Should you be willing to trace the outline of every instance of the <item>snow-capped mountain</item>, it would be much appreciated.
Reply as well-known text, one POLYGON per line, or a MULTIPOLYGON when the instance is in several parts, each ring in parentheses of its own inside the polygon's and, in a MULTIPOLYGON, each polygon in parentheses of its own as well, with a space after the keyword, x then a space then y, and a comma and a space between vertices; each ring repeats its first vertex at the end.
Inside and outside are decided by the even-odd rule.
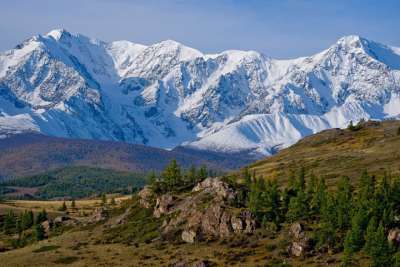
POLYGON ((351 120, 397 118, 400 113, 400 48, 390 47, 356 36, 343 37, 328 49, 313 56, 289 60, 276 60, 254 51, 226 51, 219 54, 209 55, 170 40, 147 46, 124 41, 107 43, 63 30, 55 30, 45 35, 38 35, 18 45, 13 49, 0 54, 0 130, 3 135, 25 131, 37 131, 54 136, 125 141, 164 148, 173 148, 182 144, 194 148, 226 152, 250 152, 262 155, 267 155, 293 143, 302 137, 331 127, 345 127, 351 120))

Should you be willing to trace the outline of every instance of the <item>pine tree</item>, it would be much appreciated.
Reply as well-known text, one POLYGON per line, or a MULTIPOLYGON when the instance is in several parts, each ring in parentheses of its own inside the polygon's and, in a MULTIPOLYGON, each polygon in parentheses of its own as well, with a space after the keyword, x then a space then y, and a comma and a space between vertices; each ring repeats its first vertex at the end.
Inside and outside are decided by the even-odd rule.
POLYGON ((338 186, 336 197, 336 201, 337 207, 336 205, 338 227, 343 230, 348 229, 350 225, 351 216, 350 211, 351 213, 352 201, 352 190, 350 182, 350 179, 345 176, 340 179, 338 186))
POLYGON ((197 183, 198 182, 197 175, 197 170, 195 166, 193 165, 192 164, 187 173, 187 180, 188 184, 193 185, 197 183))
POLYGON ((202 166, 201 166, 198 172, 197 178, 198 176, 198 181, 201 181, 207 178, 208 176, 208 171, 206 166, 204 165, 202 166))
POLYGON ((324 178, 321 178, 316 180, 316 187, 309 201, 310 205, 310 209, 312 214, 318 214, 322 211, 321 210, 323 204, 326 199, 327 194, 327 190, 326 183, 324 178))
POLYGON ((76 207, 75 199, 72 199, 71 206, 72 209, 75 209, 76 207))
POLYGON ((378 226, 377 225, 376 218, 374 217, 373 216, 370 220, 366 230, 364 238, 365 240, 364 250, 369 254, 370 250, 374 245, 375 247, 375 233, 377 229, 378 226))
POLYGON ((352 253, 359 251, 363 246, 364 244, 364 233, 368 223, 368 216, 365 210, 361 208, 362 209, 358 209, 358 210, 352 218, 351 223, 351 229, 347 232, 344 244, 345 250, 345 252, 352 253))
POLYGON ((35 224, 40 224, 45 221, 47 220, 47 213, 45 209, 42 210, 42 211, 38 213, 36 217, 35 224))
POLYGON ((45 234, 43 226, 39 223, 40 224, 36 224, 34 228, 34 232, 36 241, 39 241, 44 239, 45 234))
POLYGON ((259 211, 260 213, 261 211, 263 220, 267 222, 272 222, 276 224, 278 224, 280 219, 280 213, 279 215, 280 205, 280 194, 278 184, 276 180, 271 180, 273 181, 268 181, 265 186, 265 191, 261 193, 259 200, 260 204, 258 205, 259 207, 259 211))
POLYGON ((115 198, 113 197, 112 196, 110 203, 110 205, 115 206, 116 204, 115 198))
POLYGON ((181 182, 181 178, 182 178, 181 174, 181 170, 180 167, 175 159, 171 161, 171 162, 165 169, 162 174, 163 180, 165 183, 169 191, 173 190, 175 186, 179 185, 181 182))
POLYGON ((26 211, 22 214, 21 219, 21 226, 22 230, 25 230, 31 228, 34 222, 34 216, 32 211, 26 211))
POLYGON ((291 198, 289 203, 288 210, 286 217, 289 221, 289 222, 293 222, 299 220, 306 219, 308 216, 308 203, 306 194, 302 191, 299 191, 296 196, 291 198))
POLYGON ((10 234, 14 232, 16 227, 16 217, 13 211, 11 210, 9 210, 5 216, 4 218, 3 225, 3 229, 5 233, 6 234, 10 234))
POLYGON ((329 192, 321 203, 320 212, 320 228, 317 233, 317 246, 322 247, 324 246, 333 247, 336 245, 337 241, 337 209, 336 211, 337 204, 333 195, 329 192))
POLYGON ((377 223, 373 222, 368 226, 372 229, 368 229, 370 232, 367 231, 366 238, 366 253, 370 256, 371 260, 371 266, 373 267, 390 266, 391 262, 391 250, 388 242, 386 238, 383 225, 380 223, 377 229, 375 224, 377 223))

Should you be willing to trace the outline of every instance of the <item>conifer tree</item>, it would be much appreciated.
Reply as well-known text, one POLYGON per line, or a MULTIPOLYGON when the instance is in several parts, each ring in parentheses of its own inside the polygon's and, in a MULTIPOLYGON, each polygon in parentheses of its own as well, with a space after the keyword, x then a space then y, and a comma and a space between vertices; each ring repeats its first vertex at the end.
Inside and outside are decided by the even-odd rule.
POLYGON ((6 234, 10 234, 14 232, 15 231, 16 223, 16 217, 13 211, 11 210, 9 210, 5 216, 4 219, 3 225, 3 229, 5 233, 6 234))
POLYGON ((352 218, 351 223, 351 229, 347 232, 344 244, 345 252, 353 253, 358 251, 363 247, 364 243, 364 233, 368 223, 368 216, 365 210, 366 209, 360 208, 354 215, 352 218))
POLYGON ((336 195, 336 201, 337 219, 338 227, 343 230, 349 228, 350 224, 351 217, 352 197, 352 190, 349 177, 343 176, 340 180, 338 184, 337 194, 336 195))
POLYGON ((318 241, 318 246, 321 247, 325 245, 332 247, 336 245, 337 237, 337 209, 336 211, 337 204, 333 195, 330 192, 321 202, 320 212, 321 216, 320 221, 320 228, 317 233, 318 241))
POLYGON ((72 199, 71 206, 71 208, 75 209, 76 207, 75 199, 72 199))
POLYGON ((38 213, 36 217, 35 224, 40 224, 45 221, 47 220, 47 213, 45 209, 42 210, 42 211, 38 213))
POLYGON ((110 205, 115 206, 116 204, 115 198, 113 197, 112 196, 110 203, 110 205))
POLYGON ((34 222, 34 216, 32 211, 24 211, 24 212, 21 217, 21 226, 22 230, 25 230, 31 228, 34 222))
POLYGON ((313 214, 319 214, 321 211, 322 206, 327 196, 327 190, 326 183, 324 178, 320 178, 316 180, 316 187, 314 191, 313 189, 313 193, 310 200, 309 200, 311 212, 313 214))
POLYGON ((181 183, 181 171, 180 167, 175 159, 171 161, 171 162, 165 169, 163 172, 162 177, 163 175, 163 181, 164 181, 166 185, 168 190, 173 190, 173 188, 181 183))
POLYGON ((39 223, 40 224, 36 224, 34 228, 35 239, 38 241, 43 240, 45 235, 44 229, 42 225, 39 223))
POLYGON ((371 260, 371 267, 391 266, 391 250, 388 242, 386 238, 383 225, 380 223, 377 229, 374 221, 368 226, 372 228, 368 230, 366 236, 366 253, 370 256, 371 260))
POLYGON ((296 196, 291 198, 290 200, 286 217, 289 221, 289 222, 293 222, 299 220, 306 219, 308 216, 308 204, 307 197, 304 191, 299 191, 296 196))

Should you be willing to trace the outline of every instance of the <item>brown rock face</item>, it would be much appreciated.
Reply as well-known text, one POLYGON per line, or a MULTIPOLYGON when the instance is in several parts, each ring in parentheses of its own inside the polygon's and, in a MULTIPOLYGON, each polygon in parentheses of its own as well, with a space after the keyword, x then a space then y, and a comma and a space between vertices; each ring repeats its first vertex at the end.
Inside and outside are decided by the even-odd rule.
POLYGON ((297 223, 293 223, 290 227, 290 234, 297 239, 304 237, 304 229, 302 225, 300 223, 296 222, 297 223))
POLYGON ((44 230, 45 234, 45 236, 49 236, 51 229, 53 224, 51 220, 47 220, 41 223, 41 224, 44 230))
POLYGON ((197 232, 193 230, 184 230, 181 235, 182 240, 188 243, 194 243, 199 240, 199 236, 197 232))
POLYGON ((138 194, 138 195, 140 199, 139 201, 140 205, 146 208, 152 208, 153 205, 152 202, 154 195, 150 187, 149 186, 145 186, 138 194))
POLYGON ((236 195, 236 193, 233 189, 229 188, 229 185, 221 180, 220 178, 213 178, 209 177, 195 186, 192 191, 195 192, 202 191, 210 193, 215 193, 217 196, 227 200, 234 199, 236 195))
POLYGON ((154 210, 153 215, 157 218, 161 217, 162 214, 165 214, 169 212, 174 203, 174 201, 173 196, 169 194, 165 194, 157 198, 156 203, 154 210))
POLYGON ((389 231, 388 236, 387 238, 389 242, 397 246, 400 246, 400 230, 399 228, 395 228, 390 230, 389 231))
MULTIPOLYGON (((244 210, 238 213, 237 209, 230 206, 231 201, 236 197, 237 192, 219 178, 208 178, 197 184, 192 191, 196 193, 184 196, 186 197, 175 197, 168 193, 157 197, 155 203, 153 214, 154 217, 159 218, 165 214, 165 219, 162 225, 162 233, 165 238, 172 238, 176 237, 176 232, 181 233, 180 237, 184 242, 193 243, 199 241, 205 238, 224 238, 236 233, 253 233, 256 227, 256 222, 254 217, 250 211, 244 210)), ((150 195, 154 200, 154 196, 149 188, 145 188, 139 193, 142 205, 149 205, 148 199, 150 195)))
POLYGON ((294 256, 299 257, 304 255, 307 249, 307 244, 306 244, 302 242, 295 241, 289 246, 288 250, 289 254, 294 256))

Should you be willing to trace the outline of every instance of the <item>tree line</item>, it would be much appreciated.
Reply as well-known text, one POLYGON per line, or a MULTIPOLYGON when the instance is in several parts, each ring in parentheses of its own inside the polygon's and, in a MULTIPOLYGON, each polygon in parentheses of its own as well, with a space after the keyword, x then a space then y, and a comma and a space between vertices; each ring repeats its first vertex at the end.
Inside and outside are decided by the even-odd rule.
POLYGON ((348 177, 341 177, 335 188, 328 190, 325 179, 311 174, 306 177, 305 169, 301 168, 297 173, 292 173, 286 186, 280 187, 276 180, 266 180, 262 178, 257 178, 249 173, 248 169, 244 169, 242 176, 248 190, 244 205, 250 209, 261 223, 262 227, 273 226, 279 229, 284 223, 303 222, 313 226, 313 240, 315 244, 315 249, 321 251, 333 250, 337 252, 343 252, 342 266, 354 266, 357 252, 362 251, 369 256, 372 266, 400 266, 400 253, 396 244, 389 242, 387 236, 389 230, 398 227, 400 222, 400 177, 393 177, 387 174, 380 177, 372 176, 366 171, 362 172, 357 184, 353 185, 348 177))

